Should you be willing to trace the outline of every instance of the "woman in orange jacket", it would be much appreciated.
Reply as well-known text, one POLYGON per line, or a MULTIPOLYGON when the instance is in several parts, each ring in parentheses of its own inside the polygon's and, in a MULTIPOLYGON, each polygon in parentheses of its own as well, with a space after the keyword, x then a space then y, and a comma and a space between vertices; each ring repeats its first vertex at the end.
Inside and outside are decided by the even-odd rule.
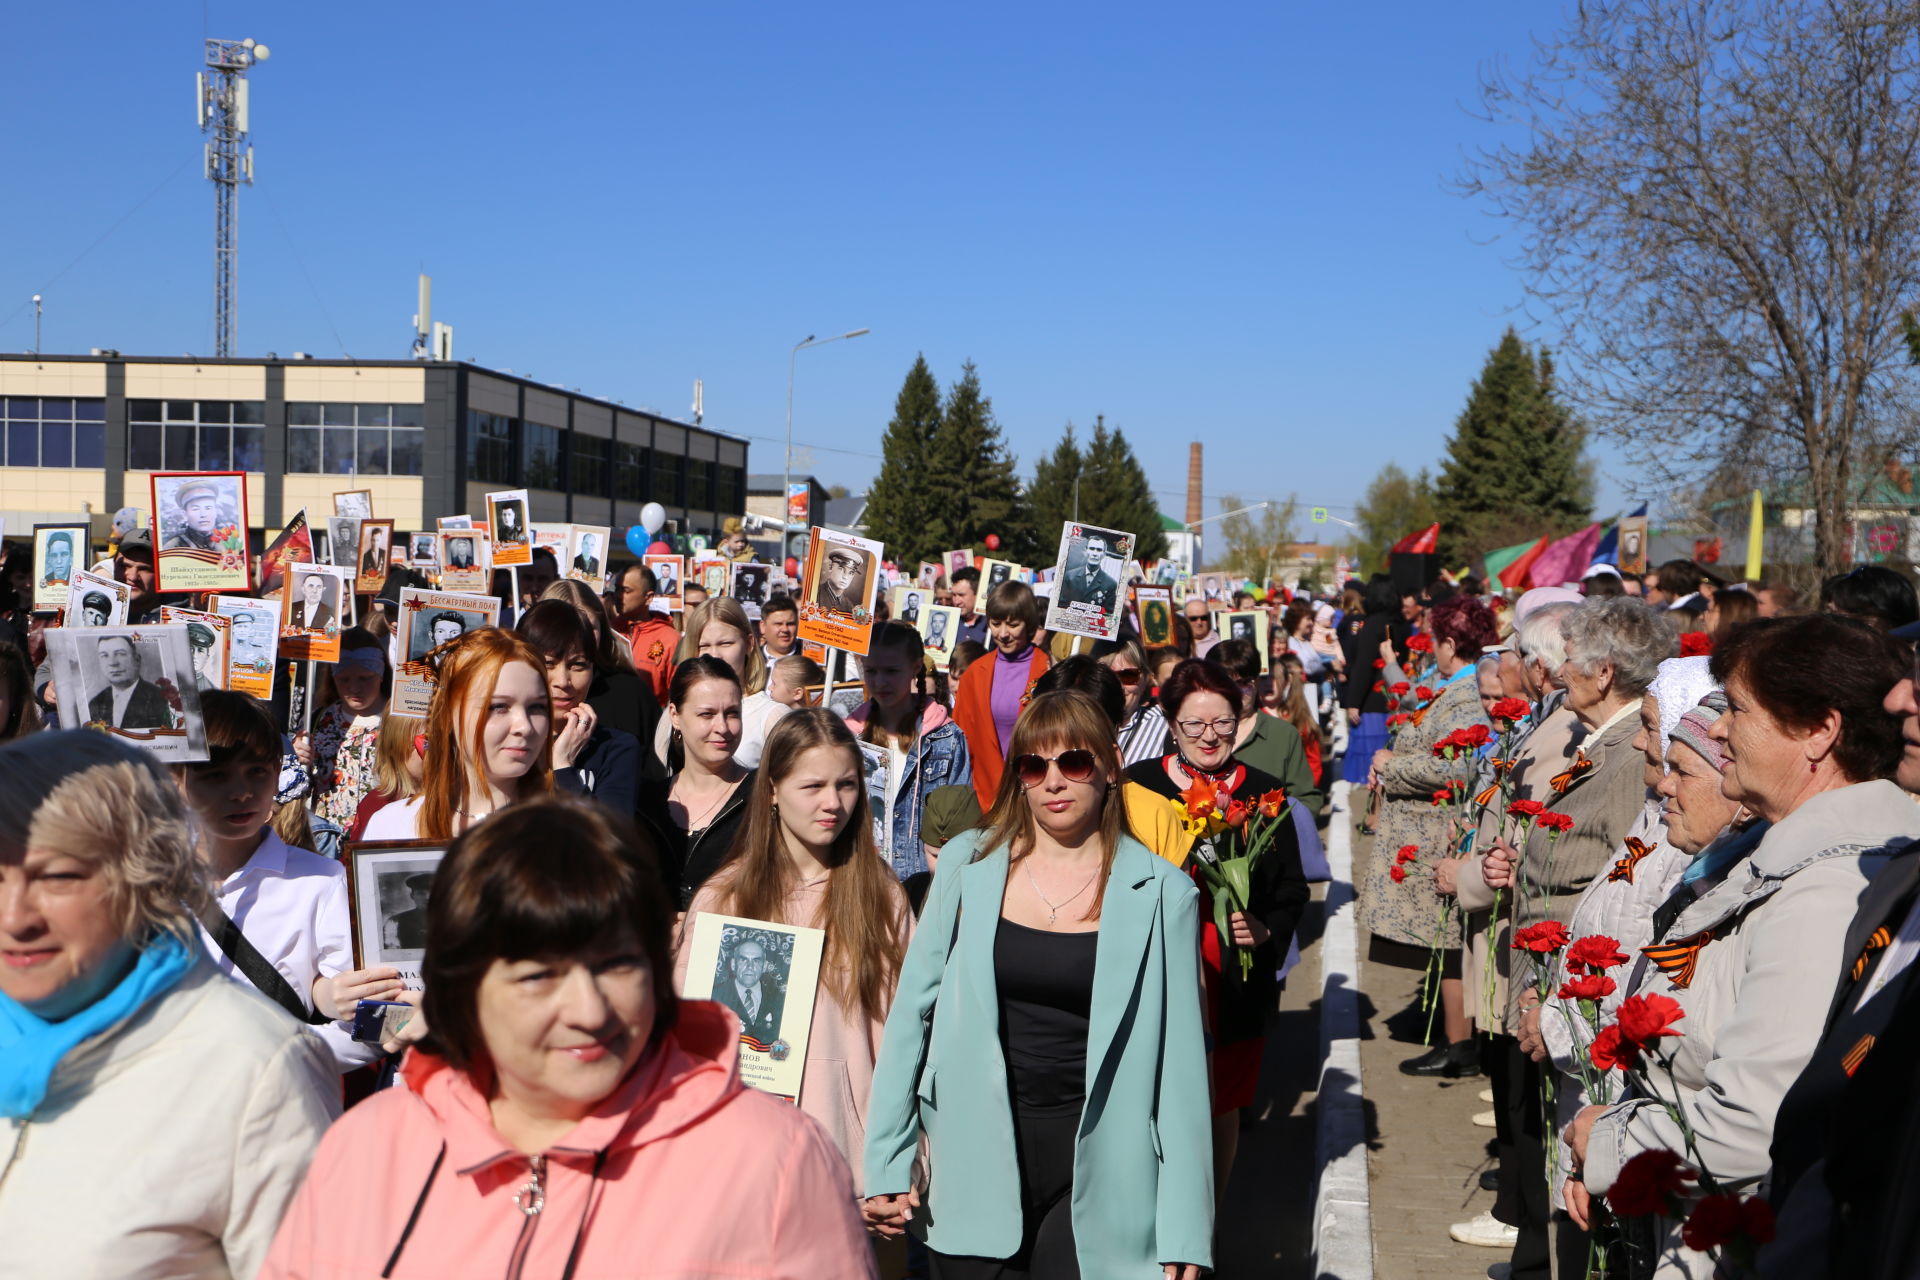
POLYGON ((990 809, 996 797, 1013 728, 1034 684, 1050 665, 1047 654, 1033 643, 1042 625, 1043 611, 1030 586, 1011 580, 995 588, 988 598, 986 611, 992 648, 987 658, 972 663, 962 676, 955 698, 955 719, 966 737, 972 764, 972 782, 983 811, 990 809))

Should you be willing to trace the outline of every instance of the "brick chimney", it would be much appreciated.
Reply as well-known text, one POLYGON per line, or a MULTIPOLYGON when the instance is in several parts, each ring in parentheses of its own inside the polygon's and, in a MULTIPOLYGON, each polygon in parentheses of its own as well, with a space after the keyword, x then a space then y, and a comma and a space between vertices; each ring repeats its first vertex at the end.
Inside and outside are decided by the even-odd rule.
POLYGON ((1190 446, 1185 522, 1190 525, 1198 523, 1204 516, 1202 493, 1203 476, 1202 443, 1195 440, 1190 446))

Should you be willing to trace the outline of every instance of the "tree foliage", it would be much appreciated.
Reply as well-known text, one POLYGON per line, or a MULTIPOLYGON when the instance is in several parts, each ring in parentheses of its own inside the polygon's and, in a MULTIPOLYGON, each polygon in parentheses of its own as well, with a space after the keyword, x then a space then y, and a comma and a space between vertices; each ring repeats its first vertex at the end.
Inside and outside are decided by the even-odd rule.
POLYGON ((1431 479, 1424 468, 1411 478, 1396 464, 1388 461, 1369 484, 1355 517, 1360 529, 1346 540, 1346 550, 1356 558, 1364 573, 1386 572, 1388 548, 1413 530, 1428 528, 1438 517, 1436 500, 1431 479))
POLYGON ((1592 505, 1592 473, 1584 457, 1584 431, 1555 393, 1553 364, 1548 353, 1532 351, 1510 327, 1488 358, 1456 423, 1434 490, 1443 562, 1456 564, 1477 553, 1539 535, 1566 533, 1586 522, 1592 505))
POLYGON ((1281 565, 1291 560, 1297 505, 1293 494, 1283 501, 1273 501, 1257 512, 1241 512, 1239 508, 1249 505, 1246 500, 1231 494, 1219 499, 1222 511, 1237 512, 1219 521, 1219 552, 1205 557, 1209 570, 1222 571, 1263 586, 1273 580, 1281 565))
POLYGON ((920 518, 926 544, 940 550, 968 547, 984 553, 986 536, 997 535, 1002 545, 995 555, 1032 564, 1039 554, 1031 514, 1024 503, 1013 454, 1009 453, 973 362, 963 364, 961 378, 950 387, 930 452, 929 483, 922 497, 920 518))
POLYGON ((883 462, 869 493, 865 519, 867 534, 885 545, 888 556, 900 564, 911 565, 933 559, 949 548, 932 541, 925 517, 926 496, 937 486, 932 467, 936 438, 943 422, 940 390, 923 356, 919 354, 903 381, 893 416, 883 438, 883 462))
POLYGON ((1099 416, 1083 450, 1073 424, 1069 422, 1052 453, 1038 460, 1027 497, 1043 563, 1049 561, 1048 550, 1057 550, 1057 537, 1062 524, 1075 518, 1076 477, 1078 481, 1078 517, 1082 522, 1135 534, 1134 558, 1149 562, 1166 556, 1168 545, 1157 505, 1146 474, 1121 430, 1106 428, 1103 416, 1099 416))
POLYGON ((1041 456, 1035 463, 1033 478, 1027 490, 1027 498, 1037 536, 1044 538, 1050 530, 1057 537, 1061 523, 1072 517, 1075 479, 1083 474, 1085 459, 1074 425, 1070 421, 1051 453, 1041 456))
POLYGON ((1805 480, 1817 521, 1816 559, 1830 573, 1850 560, 1848 507, 1862 480, 1862 461, 1911 447, 1915 419, 1905 316, 1920 300, 1920 7, 1878 0, 1585 0, 1519 73, 1493 72, 1482 88, 1488 120, 1524 135, 1524 142, 1482 150, 1459 184, 1519 231, 1517 250, 1533 303, 1561 335, 1555 345, 1570 359, 1569 390, 1588 422, 1622 442, 1654 495, 1731 458, 1805 480))

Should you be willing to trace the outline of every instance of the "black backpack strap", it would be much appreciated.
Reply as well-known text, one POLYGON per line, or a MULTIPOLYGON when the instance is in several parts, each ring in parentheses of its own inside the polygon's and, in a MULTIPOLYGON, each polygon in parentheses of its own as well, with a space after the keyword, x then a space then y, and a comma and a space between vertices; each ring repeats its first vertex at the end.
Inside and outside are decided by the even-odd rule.
POLYGON ((252 985, 298 1020, 313 1026, 322 1026, 333 1020, 309 1007, 287 980, 254 946, 216 900, 210 899, 206 910, 199 919, 223 952, 252 985))

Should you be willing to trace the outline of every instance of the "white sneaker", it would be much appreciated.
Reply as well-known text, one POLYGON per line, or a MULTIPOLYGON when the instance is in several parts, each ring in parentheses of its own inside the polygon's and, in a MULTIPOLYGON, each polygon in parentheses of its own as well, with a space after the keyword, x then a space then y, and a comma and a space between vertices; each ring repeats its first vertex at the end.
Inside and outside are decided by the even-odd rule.
POLYGON ((1476 1113, 1472 1118, 1472 1124, 1478 1127, 1491 1128, 1497 1128, 1496 1113, 1492 1110, 1476 1113))
POLYGON ((1518 1240, 1518 1228, 1495 1220, 1490 1211, 1483 1211, 1470 1221, 1453 1224, 1449 1229, 1449 1237, 1459 1243, 1485 1247, 1511 1249, 1518 1240))
POLYGON ((1490 1087, 1479 1091, 1477 1097, 1479 1101, 1490 1104, 1495 1102, 1495 1097, 1494 1092, 1490 1087))

